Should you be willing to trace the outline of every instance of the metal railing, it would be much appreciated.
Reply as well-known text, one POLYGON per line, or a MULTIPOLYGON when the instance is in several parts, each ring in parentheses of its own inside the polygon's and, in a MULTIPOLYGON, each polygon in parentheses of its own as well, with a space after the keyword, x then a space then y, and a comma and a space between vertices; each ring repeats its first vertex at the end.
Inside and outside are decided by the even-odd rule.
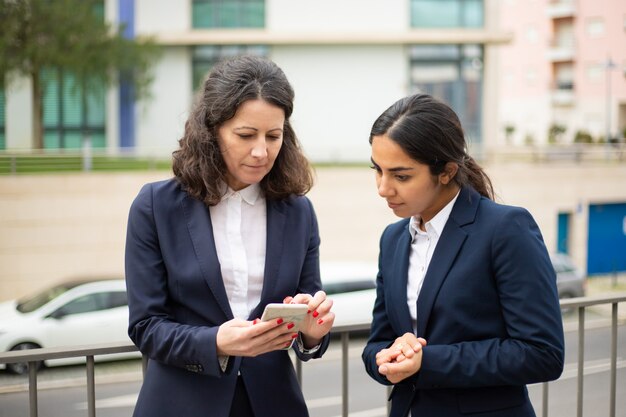
MULTIPOLYGON (((29 417, 38 417, 37 362, 45 360, 78 357, 86 357, 87 407, 89 417, 96 417, 95 396, 94 357, 100 355, 132 352, 137 350, 133 343, 117 343, 86 346, 49 348, 15 351, 0 353, 0 363, 6 364, 10 363, 29 362, 28 386, 29 394, 29 417)), ((618 318, 618 304, 626 301, 626 293, 609 296, 584 297, 561 300, 562 308, 576 309, 578 313, 577 406, 577 417, 583 416, 584 356, 585 326, 585 312, 588 307, 593 306, 611 304, 610 326, 611 330, 610 353, 610 362, 609 417, 616 417, 617 336, 618 318)), ((351 332, 369 330, 370 323, 352 325, 340 326, 333 328, 333 334, 339 335, 341 346, 341 379, 342 417, 349 417, 349 405, 348 352, 351 332)), ((549 382, 542 383, 541 416, 548 417, 549 382)), ((298 380, 301 384, 303 371, 302 362, 295 360, 298 380)), ((142 364, 144 374, 147 364, 147 359, 144 355, 142 364)))

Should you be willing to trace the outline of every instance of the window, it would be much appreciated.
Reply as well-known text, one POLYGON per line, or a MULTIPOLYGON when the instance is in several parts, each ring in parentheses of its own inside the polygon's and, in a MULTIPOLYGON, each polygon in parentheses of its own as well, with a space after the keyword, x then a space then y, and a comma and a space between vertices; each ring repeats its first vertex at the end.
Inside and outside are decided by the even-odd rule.
POLYGON ((1 89, 0 92, 0 150, 2 150, 6 148, 6 144, 5 123, 5 100, 4 93, 1 89))
POLYGON ((263 28, 265 25, 265 0, 193 0, 192 9, 192 22, 193 28, 263 28))
POLYGON ((484 23, 484 19, 483 0, 411 0, 411 26, 417 28, 451 28, 466 27, 470 28, 483 27, 484 23))
POLYGON ((127 299, 127 295, 126 291, 113 291, 108 293, 108 308, 126 307, 128 304, 127 299))
POLYGON ((605 36, 605 23, 603 19, 599 17, 595 18, 591 18, 587 19, 586 25, 586 29, 587 33, 590 38, 599 38, 605 36))
POLYGON ((104 309, 105 304, 106 294, 102 293, 95 293, 82 296, 71 301, 61 307, 53 313, 53 316, 58 317, 69 315, 94 312, 104 309))
MULTIPOLYGON (((44 149, 74 149, 82 147, 84 139, 90 138, 92 148, 105 148, 105 93, 106 89, 104 83, 89 82, 85 88, 79 85, 72 74, 53 68, 45 68, 39 76, 43 91, 43 126, 44 132, 43 145, 44 149)), ((103 20, 105 15, 104 6, 104 1, 96 1, 93 5, 93 12, 95 16, 103 20)))
POLYGON ((92 148, 105 148, 105 86, 100 83, 91 82, 85 90, 79 85, 73 75, 56 69, 44 69, 41 74, 41 80, 43 88, 43 109, 44 149, 73 149, 80 148, 86 138, 90 138, 92 148))
POLYGON ((193 56, 192 69, 193 73, 192 78, 193 84, 192 89, 197 89, 204 80, 207 74, 216 63, 223 59, 244 54, 262 56, 267 56, 269 50, 266 46, 259 45, 229 45, 225 46, 198 46, 193 49, 193 56))
POLYGON ((482 114, 482 87, 483 51, 482 46, 469 44, 467 45, 418 45, 410 47, 410 58, 411 62, 410 83, 412 93, 422 92, 433 96, 451 106, 459 117, 464 129, 468 142, 481 142, 482 128, 481 120, 482 114))

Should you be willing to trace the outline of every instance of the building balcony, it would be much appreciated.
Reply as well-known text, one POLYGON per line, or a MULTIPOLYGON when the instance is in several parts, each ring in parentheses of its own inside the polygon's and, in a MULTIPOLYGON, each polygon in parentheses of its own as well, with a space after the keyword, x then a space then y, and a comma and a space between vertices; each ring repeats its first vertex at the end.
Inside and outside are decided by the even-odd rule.
POLYGON ((564 82, 560 81, 562 82, 557 82, 555 86, 552 91, 551 98, 552 105, 557 106, 572 106, 575 101, 575 93, 574 86, 572 82, 564 82))
POLYGON ((549 17, 553 19, 563 18, 574 17, 576 13, 576 6, 574 1, 568 0, 554 0, 549 3, 547 7, 546 12, 549 17))
POLYGON ((567 62, 575 60, 575 46, 574 42, 559 42, 561 43, 553 44, 548 48, 547 56, 548 60, 552 62, 567 62))

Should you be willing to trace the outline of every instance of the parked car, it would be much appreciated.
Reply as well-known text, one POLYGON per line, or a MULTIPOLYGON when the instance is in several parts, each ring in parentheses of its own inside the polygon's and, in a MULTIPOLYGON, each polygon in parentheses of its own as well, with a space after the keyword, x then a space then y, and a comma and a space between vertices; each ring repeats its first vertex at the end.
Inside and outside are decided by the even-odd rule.
MULTIPOLYGON (((371 319, 372 309, 376 298, 375 281, 377 273, 377 264, 372 262, 326 262, 321 264, 321 275, 323 287, 334 303, 333 310, 336 315, 335 326, 362 323, 369 323, 371 319)), ((569 256, 559 253, 550 255, 557 279, 557 291, 561 299, 585 296, 586 277, 574 264, 569 256)), ((563 309, 564 314, 569 312, 563 309)))
MULTIPOLYGON (((67 282, 53 286, 24 299, 8 301, 0 303, 0 351, 8 351, 46 347, 72 346, 103 343, 130 341, 127 334, 128 314, 126 288, 124 279, 93 279, 67 282)), ((85 361, 84 357, 46 360, 42 365, 50 366, 80 363, 85 361)), ((95 360, 106 360, 136 357, 140 357, 138 351, 111 355, 97 355, 95 360)), ((28 371, 27 363, 0 364, 13 373, 21 374, 28 371)))
POLYGON ((320 269, 323 288, 333 303, 332 310, 336 316, 334 326, 367 323, 371 321, 372 310, 376 296, 376 284, 377 264, 373 262, 341 262, 321 262, 320 269))
POLYGON ((550 255, 553 266, 557 276, 557 286, 559 298, 563 299, 568 298, 581 297, 585 295, 586 291, 586 276, 576 267, 571 259, 568 255, 561 253, 556 253, 550 255))

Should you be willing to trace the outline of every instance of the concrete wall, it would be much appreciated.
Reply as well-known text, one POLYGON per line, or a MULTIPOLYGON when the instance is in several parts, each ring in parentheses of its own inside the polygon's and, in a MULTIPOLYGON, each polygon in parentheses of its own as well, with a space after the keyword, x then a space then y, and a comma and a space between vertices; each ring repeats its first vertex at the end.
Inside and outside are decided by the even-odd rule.
MULTIPOLYGON (((0 176, 0 301, 21 296, 68 277, 123 275, 125 232, 128 208, 143 183, 170 177, 167 171, 146 173, 39 175, 0 176)), ((534 215, 542 230, 548 249, 556 248, 557 212, 572 211, 572 254, 579 267, 586 269, 587 208, 590 203, 607 202, 626 202, 626 164, 579 165, 560 163, 549 165, 508 164, 489 165, 486 169, 492 178, 500 201, 509 204, 524 206, 534 215)), ((382 199, 376 194, 373 171, 366 167, 353 168, 318 168, 316 185, 309 195, 315 206, 320 224, 322 260, 353 260, 376 261, 378 253, 378 239, 385 225, 396 220, 382 199)))

